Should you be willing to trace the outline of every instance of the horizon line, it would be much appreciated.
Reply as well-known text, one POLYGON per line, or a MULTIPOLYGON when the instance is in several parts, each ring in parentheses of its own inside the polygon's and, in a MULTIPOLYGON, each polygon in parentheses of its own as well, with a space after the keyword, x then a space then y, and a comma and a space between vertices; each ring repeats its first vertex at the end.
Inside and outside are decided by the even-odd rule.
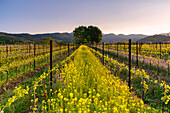
MULTIPOLYGON (((70 34, 74 32, 66 32, 68 31, 62 32, 39 32, 35 33, 29 32, 12 32, 4 31, 0 31, 0 33, 4 33, 17 34, 28 34, 33 35, 42 34, 46 34, 59 33, 69 33, 70 34)), ((146 36, 157 35, 155 34, 149 34, 135 33, 120 33, 106 32, 101 33, 104 34, 112 34, 119 35, 123 34, 124 35, 148 35, 146 36)), ((159 34, 165 34, 163 33, 156 33, 159 34)))

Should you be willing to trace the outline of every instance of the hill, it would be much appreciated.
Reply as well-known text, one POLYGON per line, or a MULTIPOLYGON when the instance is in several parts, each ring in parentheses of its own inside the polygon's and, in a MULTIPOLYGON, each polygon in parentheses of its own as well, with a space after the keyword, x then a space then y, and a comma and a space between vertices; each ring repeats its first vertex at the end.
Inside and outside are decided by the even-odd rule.
POLYGON ((12 36, 0 35, 0 44, 20 44, 24 43, 22 44, 26 43, 30 43, 30 41, 29 41, 18 39, 17 38, 12 36))
POLYGON ((107 42, 105 43, 112 42, 121 42, 127 40, 132 39, 132 41, 136 41, 141 39, 147 37, 147 35, 137 34, 133 34, 127 35, 121 34, 117 35, 113 34, 103 34, 103 36, 102 40, 103 38, 102 42, 107 42))
POLYGON ((150 42, 154 43, 159 42, 170 41, 170 36, 160 35, 152 35, 154 36, 149 36, 145 38, 139 40, 139 42, 145 43, 150 42))
POLYGON ((73 42, 73 36, 71 34, 67 33, 51 33, 41 34, 37 34, 33 35, 25 33, 19 34, 15 34, 5 33, 1 32, 0 34, 0 38, 2 36, 11 36, 17 39, 30 41, 35 42, 40 42, 43 37, 50 37, 56 41, 59 42, 63 42, 68 43, 69 42, 73 42))
MULTIPOLYGON (((34 35, 26 33, 17 34, 13 34, 9 33, 0 32, 0 37, 3 36, 13 37, 13 39, 14 41, 14 38, 17 39, 24 41, 31 42, 39 42, 41 41, 43 37, 50 37, 56 41, 59 42, 69 43, 73 43, 74 42, 73 33, 52 33, 36 34, 34 35)), ((120 42, 130 39, 132 39, 132 41, 136 41, 141 39, 147 37, 147 35, 138 34, 134 34, 126 35, 122 34, 116 35, 112 33, 113 34, 103 34, 102 41, 103 42, 107 43, 110 42, 120 42)), ((2 38, 3 40, 1 41, 4 41, 4 38, 2 38)))

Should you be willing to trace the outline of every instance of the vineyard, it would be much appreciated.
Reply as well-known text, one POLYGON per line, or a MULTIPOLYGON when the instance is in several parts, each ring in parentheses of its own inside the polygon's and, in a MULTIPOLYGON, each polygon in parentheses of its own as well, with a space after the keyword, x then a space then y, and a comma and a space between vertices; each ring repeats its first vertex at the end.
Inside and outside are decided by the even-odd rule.
POLYGON ((151 44, 132 43, 130 39, 128 43, 118 43, 110 44, 112 43, 78 45, 72 44, 60 45, 54 44, 51 40, 49 45, 40 45, 36 44, 24 45, 12 45, 0 46, 0 113, 24 112, 63 113, 74 113, 78 112, 82 113, 95 113, 99 112, 114 113, 151 113, 170 112, 170 69, 170 44, 165 44, 161 43, 151 44))

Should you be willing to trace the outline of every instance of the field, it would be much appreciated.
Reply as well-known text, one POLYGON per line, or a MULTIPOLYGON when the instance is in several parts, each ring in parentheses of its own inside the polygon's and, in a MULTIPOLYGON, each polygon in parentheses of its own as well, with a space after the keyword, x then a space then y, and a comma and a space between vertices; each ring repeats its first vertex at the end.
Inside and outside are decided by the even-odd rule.
POLYGON ((170 84, 169 64, 170 44, 165 45, 142 45, 142 46, 130 45, 130 50, 128 45, 123 44, 118 45, 118 44, 88 45, 76 45, 72 44, 64 45, 56 45, 51 43, 50 45, 20 45, 0 46, 0 57, 0 88, 1 86, 0 95, 0 113, 3 111, 6 113, 15 112, 42 112, 47 113, 58 112, 75 113, 73 112, 88 113, 102 112, 111 113, 151 113, 170 112, 170 84))

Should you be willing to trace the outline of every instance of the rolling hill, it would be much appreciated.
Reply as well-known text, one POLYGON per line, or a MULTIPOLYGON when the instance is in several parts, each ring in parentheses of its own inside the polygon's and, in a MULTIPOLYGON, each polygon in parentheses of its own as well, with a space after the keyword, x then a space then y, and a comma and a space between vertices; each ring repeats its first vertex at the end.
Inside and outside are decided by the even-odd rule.
MULTIPOLYGON (((69 43, 73 43, 74 42, 73 33, 52 33, 36 34, 34 35, 26 33, 16 34, 0 32, 0 44, 9 42, 7 43, 11 44, 18 43, 40 42, 43 37, 50 37, 56 41, 59 42, 69 43)), ((161 35, 157 35, 149 36, 141 34, 132 34, 128 35, 120 34, 117 35, 112 33, 110 34, 103 34, 102 41, 103 42, 107 43, 116 42, 121 42, 127 40, 132 39, 132 41, 137 41, 141 42, 146 43, 149 41, 153 42, 159 42, 170 41, 170 36, 161 35)))
POLYGON ((6 33, 1 32, 0 34, 0 38, 2 36, 11 36, 15 38, 20 40, 24 40, 33 42, 37 42, 42 41, 40 40, 44 37, 50 37, 55 40, 59 42, 63 42, 67 43, 69 42, 73 42, 73 36, 71 34, 67 33, 51 33, 41 34, 37 34, 33 35, 25 33, 20 34, 16 34, 6 33))
POLYGON ((149 36, 145 38, 139 40, 139 42, 145 43, 150 42, 154 43, 159 42, 170 41, 170 36, 160 35, 152 35, 154 36, 149 36))
POLYGON ((28 41, 15 38, 17 37, 12 36, 0 35, 0 44, 19 44, 24 43, 22 44, 26 43, 30 43, 30 41, 28 41))
MULTIPOLYGON (((70 43, 74 42, 73 35, 73 33, 54 33, 38 34, 32 35, 27 33, 15 34, 0 32, 0 36, 12 36, 12 37, 17 39, 29 41, 33 42, 37 42, 42 41, 40 40, 44 37, 50 37, 58 42, 63 42, 67 43, 70 42, 70 43)), ((132 41, 136 41, 145 37, 147 36, 145 35, 136 34, 138 35, 133 34, 129 35, 118 34, 120 35, 110 34, 103 34, 103 38, 102 42, 119 42, 124 41, 130 39, 132 39, 132 41)))
POLYGON ((127 35, 121 34, 117 35, 113 34, 103 34, 102 42, 107 42, 105 43, 112 42, 121 42, 127 40, 132 39, 132 41, 137 41, 143 38, 147 37, 147 35, 137 34, 133 34, 127 35))

